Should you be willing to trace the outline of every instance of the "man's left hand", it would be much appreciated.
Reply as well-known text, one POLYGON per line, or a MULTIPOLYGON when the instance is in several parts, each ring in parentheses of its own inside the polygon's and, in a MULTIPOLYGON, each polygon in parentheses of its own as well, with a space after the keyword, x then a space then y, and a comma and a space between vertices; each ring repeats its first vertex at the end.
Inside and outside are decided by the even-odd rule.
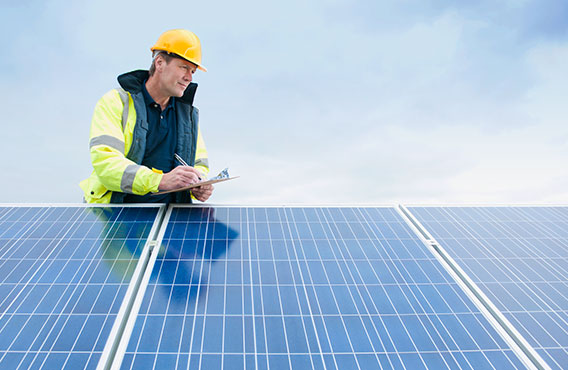
POLYGON ((213 185, 209 184, 207 185, 202 185, 202 186, 191 189, 191 191, 195 198, 200 201, 203 202, 207 201, 208 199, 212 194, 214 188, 213 185))

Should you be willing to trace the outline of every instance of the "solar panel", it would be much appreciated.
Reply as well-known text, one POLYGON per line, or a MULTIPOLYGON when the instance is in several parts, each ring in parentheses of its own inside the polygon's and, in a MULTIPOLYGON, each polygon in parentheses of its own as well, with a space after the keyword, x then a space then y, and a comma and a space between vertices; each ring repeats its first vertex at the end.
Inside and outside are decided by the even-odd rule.
POLYGON ((408 207, 410 211, 498 308, 518 331, 551 367, 559 369, 568 367, 568 207, 408 207))
POLYGON ((137 316, 132 316, 132 334, 128 339, 121 369, 306 368, 324 369, 423 368, 523 368, 523 364, 477 307, 393 208, 247 207, 172 207, 166 216, 161 247, 153 256, 155 263, 149 263, 148 282, 137 316))
POLYGON ((79 206, 39 207, 0 207, 0 369, 72 369, 95 368, 120 307, 140 254, 158 213, 159 207, 85 207, 79 206))

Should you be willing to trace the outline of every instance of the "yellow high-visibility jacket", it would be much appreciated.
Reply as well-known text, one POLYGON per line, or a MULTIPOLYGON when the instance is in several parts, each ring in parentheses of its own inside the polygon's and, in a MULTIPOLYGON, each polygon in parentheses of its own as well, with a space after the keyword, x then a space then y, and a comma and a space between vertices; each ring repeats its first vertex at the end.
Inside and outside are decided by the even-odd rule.
MULTIPOLYGON (((158 187, 163 175, 155 172, 141 164, 145 151, 148 126, 146 115, 146 108, 142 92, 142 84, 148 77, 148 71, 139 70, 120 75, 118 79, 121 89, 110 90, 96 104, 91 124, 90 137, 90 146, 91 160, 94 170, 89 178, 79 183, 84 193, 84 198, 87 203, 122 203, 126 193, 141 195, 158 191, 158 187)), ((207 152, 199 128, 198 120, 199 116, 198 109, 193 106, 193 99, 198 85, 192 82, 187 88, 183 96, 176 101, 177 136, 176 151, 186 162, 207 176, 209 172, 207 152)), ((189 192, 177 192, 176 203, 191 203, 191 196, 189 192)))

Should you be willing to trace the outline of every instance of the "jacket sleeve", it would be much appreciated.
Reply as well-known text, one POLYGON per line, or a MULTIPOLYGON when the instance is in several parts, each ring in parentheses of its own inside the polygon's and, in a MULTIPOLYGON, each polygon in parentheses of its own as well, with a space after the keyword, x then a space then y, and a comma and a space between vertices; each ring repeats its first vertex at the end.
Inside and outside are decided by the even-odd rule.
POLYGON ((136 119, 132 99, 129 97, 129 117, 127 127, 123 132, 122 121, 123 104, 117 91, 112 89, 98 101, 93 115, 90 134, 90 146, 91 162, 100 181, 108 190, 141 195, 151 192, 156 192, 163 175, 157 173, 126 158, 125 154, 130 146, 132 139, 132 131, 127 128, 132 127, 136 119))
POLYGON ((196 149, 195 162, 194 167, 202 173, 206 178, 209 173, 209 167, 207 151, 202 137, 200 128, 198 128, 198 136, 196 145, 196 149))

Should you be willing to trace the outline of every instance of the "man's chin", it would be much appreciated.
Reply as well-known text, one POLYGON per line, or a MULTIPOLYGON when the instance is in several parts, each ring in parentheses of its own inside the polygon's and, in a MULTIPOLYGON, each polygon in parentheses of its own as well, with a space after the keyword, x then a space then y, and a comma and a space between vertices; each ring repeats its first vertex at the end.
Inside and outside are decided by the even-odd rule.
POLYGON ((185 91, 189 85, 188 85, 184 87, 182 86, 180 86, 178 90, 180 95, 178 97, 184 96, 183 95, 185 91))

